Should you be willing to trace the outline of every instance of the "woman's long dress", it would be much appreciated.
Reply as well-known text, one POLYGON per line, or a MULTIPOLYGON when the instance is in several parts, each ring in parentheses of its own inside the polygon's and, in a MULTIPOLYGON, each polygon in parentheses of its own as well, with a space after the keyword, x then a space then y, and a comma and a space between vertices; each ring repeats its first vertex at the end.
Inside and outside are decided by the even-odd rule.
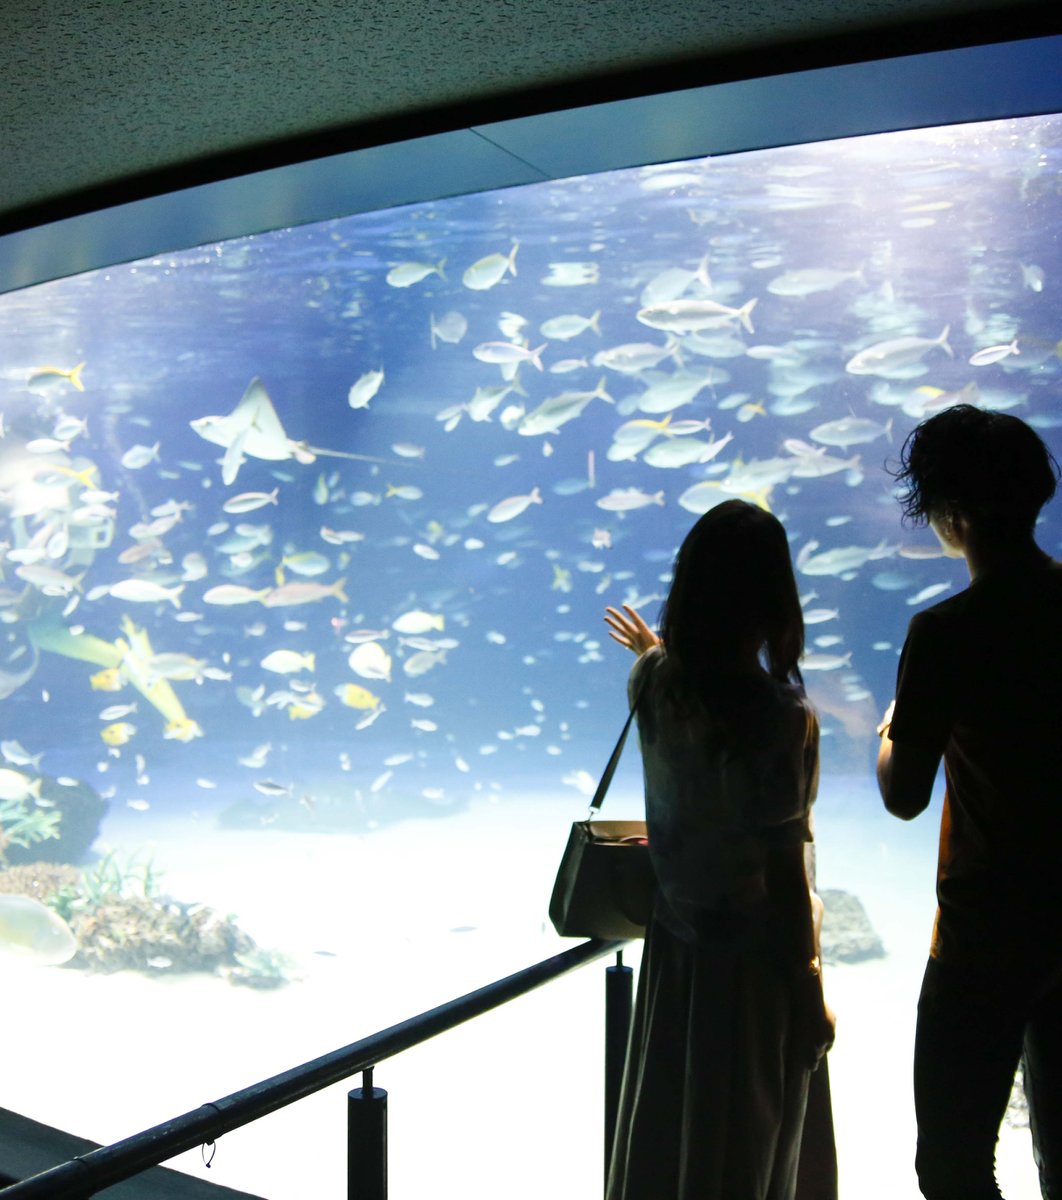
POLYGON ((817 722, 801 691, 764 676, 736 682, 727 702, 729 735, 698 710, 679 718, 665 699, 663 650, 643 654, 631 675, 631 696, 640 695, 638 720, 644 767, 650 853, 660 886, 644 949, 607 1192, 607 1200, 794 1200, 799 1196, 830 1200, 835 1183, 828 1085, 824 1075, 814 1092, 826 1108, 814 1114, 825 1128, 815 1173, 805 1168, 798 1194, 802 1138, 811 1074, 791 1037, 794 948, 785 945, 764 887, 763 867, 767 844, 809 842, 809 812, 817 781, 817 722))

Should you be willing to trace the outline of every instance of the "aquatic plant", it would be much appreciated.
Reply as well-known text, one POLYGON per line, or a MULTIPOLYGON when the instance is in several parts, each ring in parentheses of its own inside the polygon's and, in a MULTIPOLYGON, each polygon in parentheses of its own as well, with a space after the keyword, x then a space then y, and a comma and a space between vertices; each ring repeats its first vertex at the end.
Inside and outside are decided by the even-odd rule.
POLYGON ((121 862, 116 851, 109 849, 94 867, 82 871, 81 891, 88 904, 97 904, 107 899, 118 896, 140 896, 151 898, 158 894, 158 876, 150 856, 141 863, 133 856, 121 862))
POLYGON ((159 893, 159 876, 150 857, 139 863, 134 855, 121 863, 115 850, 106 852, 97 864, 81 871, 76 882, 67 880, 45 902, 68 922, 75 913, 92 913, 117 900, 131 897, 152 900, 159 893))
POLYGON ((0 803, 0 863, 7 863, 6 848, 12 844, 26 848, 50 838, 59 837, 60 812, 38 807, 28 807, 24 799, 2 799, 0 803))

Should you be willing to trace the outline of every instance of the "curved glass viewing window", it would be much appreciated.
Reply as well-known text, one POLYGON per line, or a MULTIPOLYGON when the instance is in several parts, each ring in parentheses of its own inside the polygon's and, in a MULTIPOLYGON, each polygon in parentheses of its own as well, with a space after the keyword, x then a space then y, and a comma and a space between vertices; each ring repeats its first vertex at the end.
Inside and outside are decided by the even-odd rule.
MULTIPOLYGON (((912 1190, 913 1131, 908 1068, 915 1001, 932 920, 937 804, 909 827, 883 814, 872 777, 876 725, 891 696, 908 618, 967 582, 927 530, 902 527, 887 465, 920 419, 959 401, 1022 416, 1062 458, 1060 117, 1048 115, 889 133, 658 164, 427 201, 172 251, 0 296, 0 631, 2 892, 34 895, 46 907, 3 910, 4 971, 20 998, 4 1058, 5 1105, 100 1141, 114 1139, 384 1026, 556 950, 545 907, 570 820, 580 818, 624 717, 627 656, 604 635, 603 606, 627 602, 655 620, 677 544, 700 512, 735 495, 770 508, 788 529, 807 623, 806 683, 822 720, 822 780, 817 811, 819 885, 835 903, 827 991, 840 1017, 832 1071, 845 1196, 869 1200, 912 1190), (72 1062, 91 1086, 72 1094, 60 1085, 72 1062)), ((424 1163, 485 1172, 469 1194, 536 1195, 547 1175, 511 1175, 514 1138, 568 1147, 601 1101, 583 1043, 598 1024, 598 979, 593 971, 390 1064, 395 1194, 416 1194, 424 1163), (464 1087, 475 1129, 441 1113, 464 1087), (531 1084, 549 1044, 552 1061, 537 1102, 531 1084)), ((211 1175, 272 1197, 305 1196, 310 1158, 316 1195, 339 1194, 341 1102, 333 1093, 224 1140, 211 1175)), ((1017 1101, 1001 1140, 1001 1173, 1025 1182, 1032 1168, 1017 1101)), ((641 774, 633 741, 607 804, 612 816, 639 815, 641 774)), ((583 1191, 599 1187, 599 1153, 571 1151, 583 1191)), ((1062 546, 1057 503, 1037 531, 1047 552, 1062 546)))

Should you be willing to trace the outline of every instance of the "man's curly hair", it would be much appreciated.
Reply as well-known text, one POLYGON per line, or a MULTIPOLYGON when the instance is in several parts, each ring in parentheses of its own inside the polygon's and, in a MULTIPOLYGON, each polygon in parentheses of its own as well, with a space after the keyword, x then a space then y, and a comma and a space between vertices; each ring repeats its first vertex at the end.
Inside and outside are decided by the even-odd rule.
POLYGON ((899 495, 905 524, 925 525, 932 516, 949 517, 961 515, 988 532, 1000 535, 1030 532, 1042 507, 1055 493, 1060 468, 1046 445, 1031 427, 1011 415, 982 410, 969 404, 957 404, 920 423, 908 436, 900 452, 900 464, 896 469, 887 468, 902 488, 899 495))

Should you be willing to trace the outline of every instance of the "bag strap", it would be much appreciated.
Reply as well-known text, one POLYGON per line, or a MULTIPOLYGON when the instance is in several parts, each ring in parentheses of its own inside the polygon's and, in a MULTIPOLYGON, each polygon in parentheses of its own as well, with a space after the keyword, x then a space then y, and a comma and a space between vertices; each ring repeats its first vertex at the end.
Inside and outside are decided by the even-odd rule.
POLYGON ((619 762, 631 724, 643 695, 648 681, 647 676, 641 682, 633 703, 622 730, 601 777, 590 805, 590 812, 589 817, 593 817, 600 808, 619 762))

